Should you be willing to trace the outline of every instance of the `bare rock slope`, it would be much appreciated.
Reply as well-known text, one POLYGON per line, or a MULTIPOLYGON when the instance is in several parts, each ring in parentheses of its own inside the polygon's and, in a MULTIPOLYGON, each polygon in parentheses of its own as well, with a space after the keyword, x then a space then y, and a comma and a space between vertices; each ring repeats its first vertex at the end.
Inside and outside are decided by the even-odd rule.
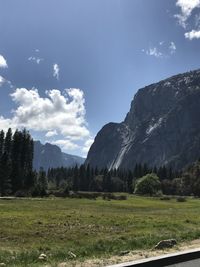
POLYGON ((104 126, 97 135, 93 144, 90 149, 86 162, 93 166, 113 168, 133 168, 136 163, 146 163, 150 166, 160 166, 165 165, 180 169, 200 158, 200 69, 182 74, 180 74, 138 90, 131 104, 131 107, 124 121, 120 123, 110 123, 104 126))

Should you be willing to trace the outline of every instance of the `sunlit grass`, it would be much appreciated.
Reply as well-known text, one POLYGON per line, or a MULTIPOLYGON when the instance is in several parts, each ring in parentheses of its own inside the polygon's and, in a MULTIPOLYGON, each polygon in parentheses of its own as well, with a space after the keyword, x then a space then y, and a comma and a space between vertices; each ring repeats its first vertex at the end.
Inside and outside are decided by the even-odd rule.
POLYGON ((37 259, 41 252, 47 254, 47 262, 53 266, 58 262, 73 260, 70 252, 74 253, 78 259, 97 257, 107 257, 117 254, 124 250, 146 249, 153 247, 160 239, 175 238, 178 242, 195 239, 200 237, 200 199, 189 199, 181 204, 174 199, 166 201, 162 201, 158 198, 146 198, 129 196, 127 200, 120 201, 116 200, 107 201, 100 198, 96 200, 78 199, 29 199, 7 200, 0 200, 0 263, 3 262, 10 266, 41 266, 44 264, 37 259))

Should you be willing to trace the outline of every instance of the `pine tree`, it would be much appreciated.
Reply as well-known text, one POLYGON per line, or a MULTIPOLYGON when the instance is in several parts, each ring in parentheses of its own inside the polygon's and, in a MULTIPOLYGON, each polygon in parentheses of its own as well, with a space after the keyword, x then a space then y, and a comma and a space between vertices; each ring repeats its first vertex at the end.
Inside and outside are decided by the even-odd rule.
POLYGON ((12 191, 14 194, 17 190, 21 190, 22 188, 22 172, 21 165, 22 147, 22 141, 23 143, 22 137, 22 133, 17 130, 16 130, 13 136, 12 146, 11 159, 12 168, 11 173, 12 191))
POLYGON ((72 186, 73 191, 78 191, 79 189, 79 172, 77 164, 74 169, 73 177, 72 186))
POLYGON ((133 181, 133 174, 130 170, 128 173, 127 182, 127 191, 128 193, 132 193, 133 191, 133 185, 132 187, 133 181))
POLYGON ((1 131, 0 132, 0 159, 3 154, 4 150, 4 140, 5 134, 3 130, 1 131))
POLYGON ((42 169, 44 168, 40 168, 40 170, 38 176, 38 180, 37 182, 40 190, 40 194, 41 196, 45 196, 47 193, 48 184, 47 181, 46 172, 42 169))
POLYGON ((85 165, 84 164, 80 166, 79 170, 79 174, 80 188, 81 191, 86 191, 88 187, 88 183, 86 175, 85 165))
POLYGON ((6 134, 4 145, 4 153, 5 151, 7 155, 9 160, 10 160, 12 145, 12 132, 11 128, 9 128, 6 134))
POLYGON ((11 128, 9 128, 6 134, 5 140, 4 143, 4 148, 3 153, 1 157, 1 179, 0 177, 1 183, 1 195, 7 195, 11 193, 11 182, 10 177, 12 165, 11 167, 11 158, 12 140, 12 132, 11 128))
POLYGON ((11 186, 10 173, 11 167, 9 158, 7 153, 5 152, 4 152, 1 158, 1 162, 0 166, 1 170, 0 184, 1 196, 9 195, 11 192, 11 186))

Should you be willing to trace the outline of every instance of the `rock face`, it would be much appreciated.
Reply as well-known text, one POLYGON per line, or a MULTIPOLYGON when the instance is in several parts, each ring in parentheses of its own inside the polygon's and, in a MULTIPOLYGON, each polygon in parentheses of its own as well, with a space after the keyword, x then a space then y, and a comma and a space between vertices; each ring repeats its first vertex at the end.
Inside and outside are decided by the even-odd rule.
POLYGON ((137 92, 131 104, 130 110, 122 123, 110 123, 104 126, 97 135, 93 144, 90 149, 86 162, 93 166, 113 168, 133 168, 136 163, 146 163, 150 166, 163 166, 161 165, 171 166, 176 169, 180 169, 200 158, 200 70, 196 70, 188 73, 180 74, 141 89, 137 92))
POLYGON ((34 144, 34 154, 33 165, 33 169, 38 170, 39 170, 42 166, 44 170, 48 170, 49 168, 64 167, 71 167, 76 165, 80 165, 84 163, 85 159, 80 157, 64 153, 61 150, 58 146, 47 143, 44 145, 41 144, 40 141, 35 141, 34 144))

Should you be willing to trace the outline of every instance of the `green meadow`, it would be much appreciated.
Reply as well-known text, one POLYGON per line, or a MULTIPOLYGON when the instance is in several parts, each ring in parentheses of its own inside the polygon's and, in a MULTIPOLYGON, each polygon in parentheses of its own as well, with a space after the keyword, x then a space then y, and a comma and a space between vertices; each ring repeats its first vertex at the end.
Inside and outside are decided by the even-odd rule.
POLYGON ((176 199, 166 200, 161 200, 158 198, 148 198, 129 195, 127 200, 103 200, 101 197, 96 200, 63 198, 25 199, 0 200, 0 263, 5 263, 6 266, 34 266, 56 266, 61 262, 67 262, 94 258, 109 257, 113 255, 118 255, 124 250, 150 249, 159 241, 163 239, 174 238, 180 243, 184 241, 200 238, 200 200, 196 199, 188 198, 186 202, 177 202, 176 199), (38 260, 40 253, 44 253, 47 257, 45 261, 38 260))

